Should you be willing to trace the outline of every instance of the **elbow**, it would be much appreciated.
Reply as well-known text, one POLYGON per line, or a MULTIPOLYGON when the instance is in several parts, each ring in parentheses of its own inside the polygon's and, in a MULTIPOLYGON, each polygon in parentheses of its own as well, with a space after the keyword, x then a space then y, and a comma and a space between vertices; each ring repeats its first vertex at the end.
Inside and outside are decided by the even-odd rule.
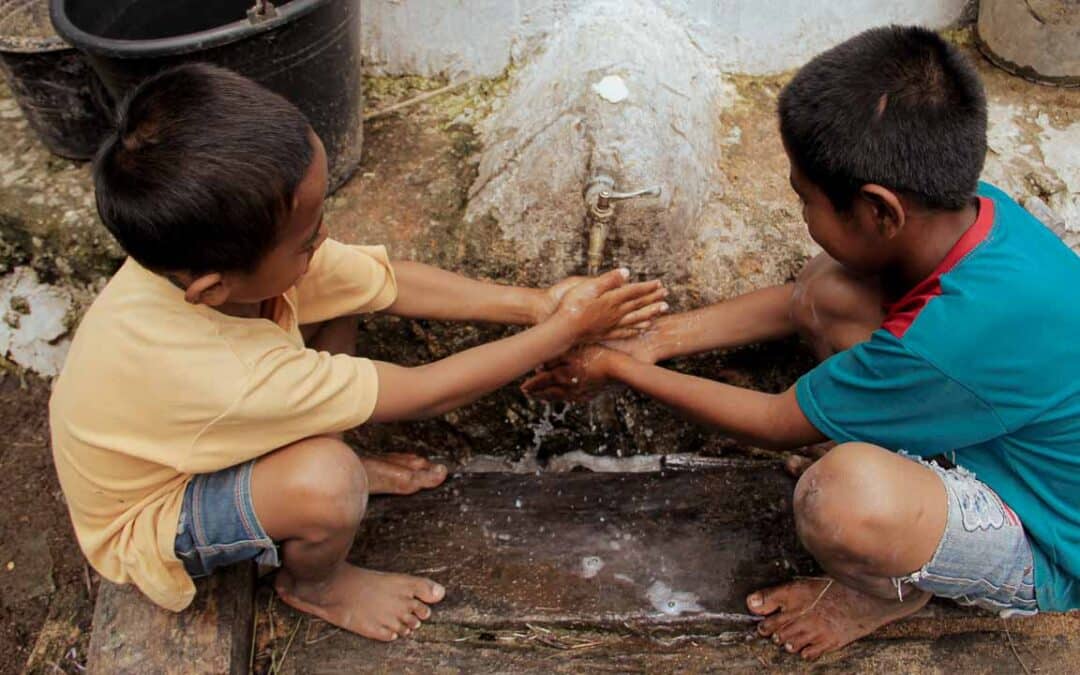
POLYGON ((410 394, 411 404, 406 412, 399 419, 407 421, 419 421, 437 417, 454 408, 451 404, 452 395, 444 385, 440 386, 441 379, 438 374, 432 371, 432 363, 408 368, 410 372, 410 380, 418 384, 410 394))
POLYGON ((762 433, 757 441, 760 446, 765 449, 778 452, 789 451, 806 445, 807 440, 801 432, 798 424, 790 416, 786 392, 779 394, 770 394, 762 426, 762 433))

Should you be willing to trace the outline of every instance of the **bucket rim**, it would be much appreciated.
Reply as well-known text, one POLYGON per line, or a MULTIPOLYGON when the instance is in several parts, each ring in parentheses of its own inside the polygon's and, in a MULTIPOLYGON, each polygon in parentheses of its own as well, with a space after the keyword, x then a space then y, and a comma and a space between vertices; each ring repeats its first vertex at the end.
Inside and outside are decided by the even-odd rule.
MULTIPOLYGON (((52 35, 42 36, 23 36, 0 32, 0 53, 31 54, 54 52, 75 49, 55 33, 55 29, 50 25, 49 29, 54 31, 52 35)), ((13 2, 9 3, 4 0, 0 0, 0 17, 5 17, 27 8, 30 3, 25 1, 17 5, 13 2)))
POLYGON ((148 58, 180 55, 210 49, 264 33, 291 22, 316 9, 337 0, 289 0, 277 7, 277 17, 252 25, 246 18, 206 30, 163 38, 139 40, 127 40, 107 38, 87 32, 75 25, 67 16, 65 5, 69 0, 49 0, 50 17, 57 33, 77 48, 93 55, 115 58, 148 58))

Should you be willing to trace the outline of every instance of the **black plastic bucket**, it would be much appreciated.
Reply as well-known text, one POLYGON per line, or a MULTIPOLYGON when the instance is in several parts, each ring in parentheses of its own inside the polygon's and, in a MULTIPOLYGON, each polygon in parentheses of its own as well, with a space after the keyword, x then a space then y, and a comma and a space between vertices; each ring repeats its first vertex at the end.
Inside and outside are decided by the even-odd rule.
POLYGON ((51 152, 71 159, 86 159, 92 157, 110 126, 107 104, 99 80, 82 55, 56 35, 49 21, 47 0, 0 0, 0 68, 6 75, 15 98, 30 126, 51 152))
POLYGON ((249 20, 247 11, 255 5, 254 0, 50 0, 51 18, 59 34, 87 54, 92 65, 116 100, 148 75, 184 61, 205 61, 222 65, 251 78, 293 101, 305 114, 325 144, 329 160, 331 190, 340 186, 358 166, 361 157, 363 99, 360 68, 360 0, 293 0, 277 3, 275 15, 257 21, 249 20))

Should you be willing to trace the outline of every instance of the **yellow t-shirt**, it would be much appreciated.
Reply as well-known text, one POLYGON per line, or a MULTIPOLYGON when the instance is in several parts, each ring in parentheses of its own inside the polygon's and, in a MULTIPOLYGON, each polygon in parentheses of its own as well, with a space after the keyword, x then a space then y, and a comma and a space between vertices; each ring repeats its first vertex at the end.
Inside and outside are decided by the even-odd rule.
POLYGON ((317 251, 305 277, 279 301, 275 320, 230 317, 205 306, 186 304, 181 290, 129 258, 83 317, 49 404, 54 459, 79 543, 93 567, 105 578, 117 583, 133 582, 155 603, 178 612, 193 599, 194 585, 173 551, 184 490, 192 474, 212 472, 242 463, 306 437, 348 429, 368 420, 376 404, 378 381, 371 360, 305 349, 298 326, 344 315, 382 310, 396 299, 396 283, 384 247, 355 247, 328 240, 317 251))

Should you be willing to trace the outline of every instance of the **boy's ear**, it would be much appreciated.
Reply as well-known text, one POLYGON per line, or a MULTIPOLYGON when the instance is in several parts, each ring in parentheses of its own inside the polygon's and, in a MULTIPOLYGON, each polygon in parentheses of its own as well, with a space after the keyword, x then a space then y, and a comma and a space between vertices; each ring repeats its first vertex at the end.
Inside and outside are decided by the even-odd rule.
POLYGON ((875 184, 865 184, 860 188, 859 197, 865 210, 865 214, 881 236, 887 239, 892 239, 902 231, 906 221, 906 213, 900 200, 894 192, 882 186, 875 184))
POLYGON ((230 292, 226 280, 222 274, 214 272, 191 278, 185 289, 185 300, 192 304, 202 304, 213 307, 220 306, 228 300, 230 292))

